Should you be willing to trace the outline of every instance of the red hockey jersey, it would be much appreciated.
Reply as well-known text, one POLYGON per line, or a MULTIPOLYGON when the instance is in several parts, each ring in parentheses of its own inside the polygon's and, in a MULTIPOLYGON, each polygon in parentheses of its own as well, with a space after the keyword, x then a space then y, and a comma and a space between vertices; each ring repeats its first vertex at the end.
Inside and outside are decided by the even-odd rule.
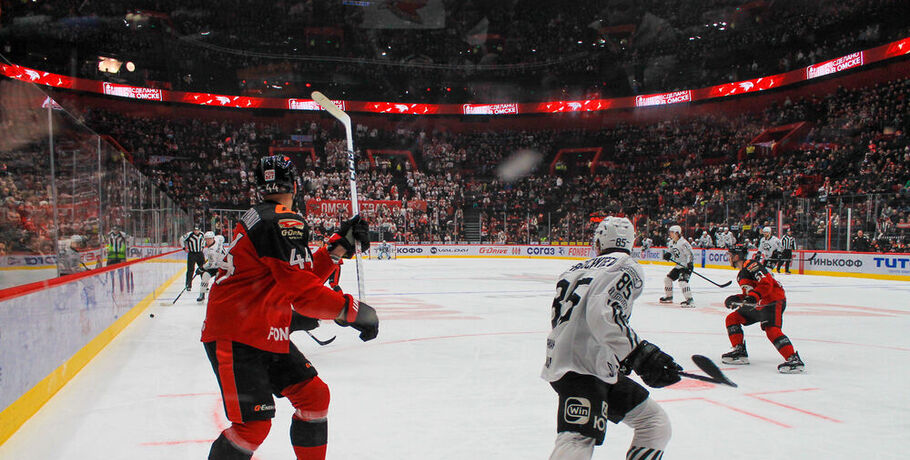
POLYGON ((270 352, 287 353, 289 349, 289 328, 293 309, 305 316, 322 319, 335 319, 347 303, 353 300, 350 296, 332 290, 323 284, 336 267, 324 246, 312 254, 308 247, 306 225, 302 217, 279 203, 267 201, 252 207, 243 215, 235 230, 236 236, 211 287, 201 341, 232 340, 270 352))
POLYGON ((739 284, 743 289, 744 294, 754 297, 757 301, 758 306, 781 300, 785 300, 785 293, 783 288, 780 284, 762 264, 754 260, 747 260, 738 274, 737 279, 739 284))

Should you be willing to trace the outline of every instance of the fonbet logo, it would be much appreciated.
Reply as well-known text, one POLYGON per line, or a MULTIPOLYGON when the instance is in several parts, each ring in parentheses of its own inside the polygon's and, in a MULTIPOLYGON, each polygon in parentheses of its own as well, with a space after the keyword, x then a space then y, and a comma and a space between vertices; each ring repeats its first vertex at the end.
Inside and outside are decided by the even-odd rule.
POLYGON ((267 339, 267 340, 284 341, 289 341, 289 327, 281 328, 270 327, 269 333, 267 339))
POLYGON ((570 247, 568 250, 568 256, 580 256, 585 257, 591 254, 591 250, 589 247, 570 247))
POLYGON ((485 247, 481 247, 479 251, 480 254, 501 254, 503 255, 508 254, 508 248, 485 247))
POLYGON ((565 400, 564 417, 565 421, 570 424, 574 424, 583 425, 588 423, 590 419, 591 407, 591 403, 587 398, 577 397, 570 397, 565 400))

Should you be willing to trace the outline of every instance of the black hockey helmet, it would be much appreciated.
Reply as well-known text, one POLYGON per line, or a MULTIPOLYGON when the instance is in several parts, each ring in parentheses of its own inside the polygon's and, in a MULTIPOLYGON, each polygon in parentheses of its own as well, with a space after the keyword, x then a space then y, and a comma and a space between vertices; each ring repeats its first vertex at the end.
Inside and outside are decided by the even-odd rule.
POLYGON ((739 256, 741 260, 746 260, 748 256, 748 250, 744 245, 738 244, 737 245, 733 245, 729 247, 728 252, 732 260, 732 256, 739 256))
POLYGON ((289 157, 281 155, 264 156, 260 159, 254 172, 257 190, 263 196, 271 194, 296 193, 295 185, 298 175, 296 168, 289 157))

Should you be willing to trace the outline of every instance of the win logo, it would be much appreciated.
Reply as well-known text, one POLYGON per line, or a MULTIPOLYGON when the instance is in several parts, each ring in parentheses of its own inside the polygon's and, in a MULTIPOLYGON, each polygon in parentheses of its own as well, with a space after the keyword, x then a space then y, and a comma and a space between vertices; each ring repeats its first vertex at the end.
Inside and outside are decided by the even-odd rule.
POLYGON ((566 399, 565 403, 564 418, 567 423, 582 425, 587 424, 590 419, 591 408, 591 404, 588 399, 580 397, 571 397, 566 399))

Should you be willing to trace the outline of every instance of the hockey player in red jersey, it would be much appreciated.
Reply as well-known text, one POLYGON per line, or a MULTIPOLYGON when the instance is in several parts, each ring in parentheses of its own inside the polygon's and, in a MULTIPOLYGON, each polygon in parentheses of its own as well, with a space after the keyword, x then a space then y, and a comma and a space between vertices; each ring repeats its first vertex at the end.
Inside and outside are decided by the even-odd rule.
POLYGON ((747 259, 747 249, 740 245, 729 249, 731 265, 738 270, 737 280, 743 291, 742 294, 730 296, 725 300, 725 307, 735 310, 726 317, 726 327, 733 349, 729 352, 722 355, 722 361, 727 364, 749 364, 748 356, 744 342, 742 326, 759 322, 767 337, 786 361, 778 366, 779 373, 801 373, 804 369, 804 365, 789 339, 782 331, 782 315, 786 308, 785 290, 759 261, 747 259))
POLYGON ((340 259, 353 257, 357 240, 365 251, 369 246, 368 226, 357 216, 343 223, 324 247, 312 253, 308 247, 308 226, 300 215, 290 210, 297 187, 297 172, 290 160, 282 156, 267 156, 260 160, 254 174, 262 202, 248 209, 235 229, 236 237, 222 264, 210 292, 201 338, 220 386, 225 411, 232 424, 213 442, 208 459, 213 460, 249 460, 268 434, 275 411, 275 396, 288 398, 295 409, 290 430, 291 443, 298 459, 325 459, 329 390, 309 361, 289 340, 293 310, 308 318, 335 320, 338 324, 355 328, 364 342, 378 335, 378 318, 373 308, 324 285, 340 259))

